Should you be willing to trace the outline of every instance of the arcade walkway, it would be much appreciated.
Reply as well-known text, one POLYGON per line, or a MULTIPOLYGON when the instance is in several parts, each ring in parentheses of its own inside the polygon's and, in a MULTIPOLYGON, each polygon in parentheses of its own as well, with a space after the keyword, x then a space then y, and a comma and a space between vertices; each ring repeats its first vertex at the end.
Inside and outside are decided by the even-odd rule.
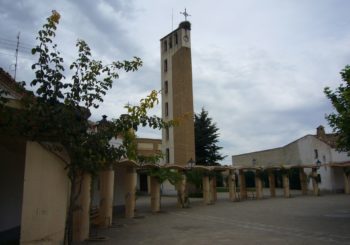
POLYGON ((350 196, 342 194, 336 195, 329 194, 318 197, 310 195, 303 196, 292 193, 292 198, 284 198, 280 196, 273 198, 265 198, 261 200, 249 200, 238 202, 228 202, 226 193, 218 193, 218 202, 214 205, 204 205, 201 199, 191 199, 192 208, 184 209, 176 209, 176 197, 162 197, 162 212, 153 215, 149 208, 149 197, 138 197, 137 203, 137 215, 135 219, 115 218, 116 223, 113 228, 98 231, 98 235, 108 237, 109 241, 99 242, 88 242, 82 243, 91 245, 100 244, 164 244, 168 245, 189 244, 310 244, 350 244, 350 196))

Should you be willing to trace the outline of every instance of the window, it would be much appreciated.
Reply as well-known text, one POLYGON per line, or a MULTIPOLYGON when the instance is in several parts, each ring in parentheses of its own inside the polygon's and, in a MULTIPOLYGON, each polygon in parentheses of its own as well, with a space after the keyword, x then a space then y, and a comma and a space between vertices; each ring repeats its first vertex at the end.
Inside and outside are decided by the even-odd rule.
POLYGON ((166 163, 169 163, 170 161, 170 152, 169 148, 166 148, 166 163))
POLYGON ((164 72, 167 72, 168 68, 168 63, 166 58, 164 61, 164 72))
POLYGON ((174 38, 175 36, 175 43, 177 46, 178 42, 178 34, 176 32, 174 38))
POLYGON ((318 150, 316 149, 314 149, 314 158, 317 159, 318 159, 318 150))
POLYGON ((166 102, 165 105, 165 116, 168 116, 168 111, 169 113, 168 108, 168 102, 166 102))
POLYGON ((166 128, 165 131, 166 140, 169 140, 169 128, 166 128))
POLYGON ((169 47, 171 50, 172 46, 172 36, 170 36, 169 41, 169 47))
POLYGON ((166 39, 163 43, 163 50, 164 52, 167 51, 167 41, 166 39))
POLYGON ((165 81, 164 84, 164 93, 167 94, 168 94, 168 81, 165 81))

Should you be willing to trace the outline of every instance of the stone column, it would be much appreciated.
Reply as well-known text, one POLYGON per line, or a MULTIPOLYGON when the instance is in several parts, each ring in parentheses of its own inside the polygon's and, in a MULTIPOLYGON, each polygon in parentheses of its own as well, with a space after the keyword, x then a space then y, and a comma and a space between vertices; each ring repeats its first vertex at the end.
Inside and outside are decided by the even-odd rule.
POLYGON ((299 176, 300 180, 301 190, 302 195, 307 195, 308 190, 307 187, 308 186, 307 181, 307 176, 305 172, 304 173, 304 168, 300 168, 299 171, 299 176))
POLYGON ((257 170, 256 169, 255 176, 255 182, 256 194, 256 198, 259 199, 263 198, 263 189, 261 175, 261 171, 257 170))
POLYGON ((91 174, 83 173, 74 184, 75 184, 75 193, 79 193, 75 204, 75 210, 73 213, 73 241, 80 242, 85 240, 89 238, 90 220, 90 202, 91 180, 91 174))
POLYGON ((346 169, 342 169, 345 171, 343 171, 344 181, 344 193, 346 194, 350 194, 350 174, 347 174, 345 170, 346 169))
POLYGON ((113 168, 108 170, 100 171, 99 175, 100 185, 100 199, 99 218, 99 222, 101 226, 106 228, 110 226, 111 226, 112 222, 113 214, 113 205, 114 183, 114 172, 113 168))
POLYGON ((318 169, 314 168, 312 170, 312 178, 313 192, 315 196, 319 196, 320 195, 319 188, 317 180, 318 174, 317 175, 317 170, 318 169))
POLYGON ((282 173, 283 185, 284 193, 284 197, 288 198, 291 197, 290 193, 289 180, 289 175, 288 173, 284 173, 283 175, 282 173))
POLYGON ((269 184, 270 194, 271 197, 275 197, 276 195, 276 190, 275 175, 273 170, 269 170, 268 173, 269 184))
POLYGON ((154 177, 150 176, 150 181, 151 203, 151 208, 152 212, 159 212, 160 210, 160 184, 158 180, 154 177))
POLYGON ((136 194, 136 190, 137 176, 136 169, 133 167, 128 167, 130 166, 126 167, 126 177, 125 175, 126 180, 125 191, 126 189, 125 196, 125 217, 128 218, 133 218, 135 215, 135 210, 136 194))
POLYGON ((209 176, 204 175, 203 178, 203 200, 204 204, 211 204, 210 199, 211 199, 210 196, 211 196, 210 193, 211 193, 210 188, 211 190, 210 185, 209 176))
POLYGON ((236 189, 235 176, 234 171, 230 170, 229 172, 228 179, 229 195, 230 202, 231 201, 236 201, 236 189))
POLYGON ((240 195, 242 200, 247 199, 247 192, 245 178, 244 172, 243 170, 239 170, 239 174, 240 190, 240 195))
POLYGON ((210 178, 211 196, 211 203, 213 203, 214 204, 217 200, 216 182, 216 177, 215 175, 210 178))
POLYGON ((187 181, 185 173, 182 173, 182 179, 177 185, 177 196, 178 194, 177 203, 177 207, 182 208, 188 208, 189 206, 188 192, 187 185, 187 181))

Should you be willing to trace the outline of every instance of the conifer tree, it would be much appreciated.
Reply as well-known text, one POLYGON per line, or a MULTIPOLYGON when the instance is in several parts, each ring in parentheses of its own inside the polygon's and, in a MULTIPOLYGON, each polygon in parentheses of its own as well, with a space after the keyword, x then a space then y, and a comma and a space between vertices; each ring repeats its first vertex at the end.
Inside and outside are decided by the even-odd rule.
POLYGON ((219 136, 218 129, 216 125, 208 115, 208 113, 203 107, 202 110, 199 114, 195 114, 195 123, 194 121, 195 129, 195 140, 196 162, 199 165, 219 165, 218 161, 222 160, 226 157, 222 155, 218 152, 223 148, 217 145, 219 136))

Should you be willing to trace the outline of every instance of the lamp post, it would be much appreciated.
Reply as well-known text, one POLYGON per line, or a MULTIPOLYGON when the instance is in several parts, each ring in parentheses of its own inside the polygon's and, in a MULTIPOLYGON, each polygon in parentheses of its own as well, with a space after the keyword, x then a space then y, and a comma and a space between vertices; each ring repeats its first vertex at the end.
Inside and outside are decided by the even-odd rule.
POLYGON ((252 161, 253 166, 255 166, 257 162, 258 161, 254 158, 252 161))
POLYGON ((195 161, 191 158, 190 159, 187 163, 187 168, 190 170, 192 170, 194 165, 195 165, 195 161))
POLYGON ((316 164, 317 168, 319 168, 322 162, 318 159, 317 158, 316 164))

